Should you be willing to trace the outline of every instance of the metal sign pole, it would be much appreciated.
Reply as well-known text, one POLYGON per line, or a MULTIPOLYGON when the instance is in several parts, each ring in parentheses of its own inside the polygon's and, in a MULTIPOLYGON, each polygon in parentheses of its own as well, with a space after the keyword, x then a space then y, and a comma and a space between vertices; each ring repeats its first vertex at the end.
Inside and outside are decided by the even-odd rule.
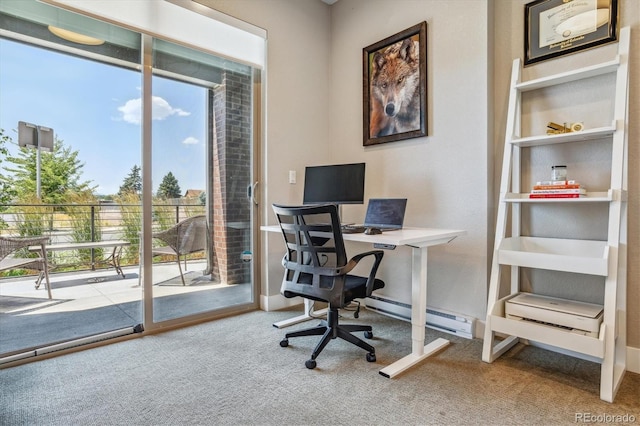
POLYGON ((39 200, 41 199, 41 150, 46 150, 52 153, 54 146, 54 142, 53 129, 46 127, 20 121, 18 122, 19 143, 19 147, 28 147, 36 149, 36 195, 39 200))
POLYGON ((38 200, 41 200, 41 151, 39 142, 40 140, 40 126, 36 126, 36 139, 35 143, 36 151, 36 194, 38 200))

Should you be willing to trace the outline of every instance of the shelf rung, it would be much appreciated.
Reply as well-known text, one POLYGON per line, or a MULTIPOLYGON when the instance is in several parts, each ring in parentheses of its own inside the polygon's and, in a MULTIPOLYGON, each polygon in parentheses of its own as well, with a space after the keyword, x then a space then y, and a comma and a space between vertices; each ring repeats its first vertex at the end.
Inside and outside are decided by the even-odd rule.
POLYGON ((609 202, 614 200, 611 189, 607 192, 589 192, 584 195, 586 196, 575 198, 529 198, 530 193, 507 193, 504 197, 502 201, 513 203, 581 203, 588 202, 586 203, 601 202, 609 202))
POLYGON ((543 325, 521 320, 508 319, 500 316, 491 316, 491 323, 492 331, 506 334, 512 336, 516 336, 537 342, 602 359, 605 351, 604 336, 606 332, 606 327, 602 323, 598 338, 572 333, 571 331, 560 329, 555 329, 551 326, 543 325))
POLYGON ((498 250, 498 262, 503 265, 507 265, 586 274, 601 276, 607 276, 608 268, 609 248, 606 241, 529 237, 510 237, 502 240, 498 250))
POLYGON ((615 59, 610 61, 605 62, 571 71, 527 81, 516 84, 515 87, 522 92, 529 91, 560 84, 610 73, 615 72, 620 64, 620 58, 618 54, 615 59))
POLYGON ((559 134, 547 135, 539 135, 521 138, 513 138, 509 141, 512 145, 522 147, 538 146, 563 143, 578 142, 589 140, 596 140, 612 136, 616 130, 616 126, 606 126, 603 127, 588 129, 582 131, 559 134))

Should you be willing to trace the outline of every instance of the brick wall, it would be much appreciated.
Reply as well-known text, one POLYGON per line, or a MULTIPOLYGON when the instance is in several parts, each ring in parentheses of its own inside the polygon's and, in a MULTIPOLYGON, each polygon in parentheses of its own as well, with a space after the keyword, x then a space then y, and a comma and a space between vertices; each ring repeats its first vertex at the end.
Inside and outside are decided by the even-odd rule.
POLYGON ((213 194, 210 213, 213 220, 212 240, 213 244, 212 267, 212 279, 229 284, 250 282, 250 263, 243 262, 241 258, 242 251, 250 249, 250 230, 249 225, 251 210, 250 201, 247 196, 247 188, 251 183, 251 148, 252 144, 251 133, 251 77, 227 71, 223 75, 222 84, 213 91, 213 108, 215 120, 213 132, 214 136, 211 166, 213 179, 211 187, 213 194))

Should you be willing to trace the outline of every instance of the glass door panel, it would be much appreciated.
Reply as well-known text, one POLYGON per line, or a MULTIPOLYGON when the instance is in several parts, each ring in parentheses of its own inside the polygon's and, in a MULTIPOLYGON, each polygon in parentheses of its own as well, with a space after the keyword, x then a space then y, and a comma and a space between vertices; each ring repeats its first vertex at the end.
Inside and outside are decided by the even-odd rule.
POLYGON ((252 178, 252 89, 251 68, 198 51, 155 39, 153 45, 152 120, 153 244, 154 261, 152 270, 153 322, 163 322, 211 311, 227 310, 252 303, 254 299, 251 263, 251 202, 247 194, 252 178), (173 250, 168 248, 171 238, 175 238, 173 250), (180 262, 174 253, 180 251, 180 262))
MULTIPOLYGON (((48 240, 47 256, 50 265, 51 299, 43 283, 36 289, 34 271, 27 269, 4 269, 0 274, 0 357, 118 330, 133 329, 142 322, 141 290, 138 285, 137 248, 139 233, 127 233, 127 211, 140 211, 139 199, 135 193, 132 201, 119 195, 121 184, 133 164, 140 164, 140 125, 132 122, 131 101, 139 98, 140 74, 140 34, 57 9, 35 1, 26 0, 19 2, 0 2, 0 128, 2 133, 0 147, 0 235, 13 237, 46 236, 48 240), (91 28, 96 43, 89 45, 56 35, 54 27, 74 22, 74 28, 91 28), (52 128, 54 146, 50 150, 19 146, 25 135, 36 138, 52 128), (24 128, 32 130, 30 135, 13 131, 24 128), (115 240, 122 242, 111 247, 108 242, 115 240), (114 259, 123 270, 116 271, 114 259)), ((27 249, 8 256, 31 256, 27 249)))

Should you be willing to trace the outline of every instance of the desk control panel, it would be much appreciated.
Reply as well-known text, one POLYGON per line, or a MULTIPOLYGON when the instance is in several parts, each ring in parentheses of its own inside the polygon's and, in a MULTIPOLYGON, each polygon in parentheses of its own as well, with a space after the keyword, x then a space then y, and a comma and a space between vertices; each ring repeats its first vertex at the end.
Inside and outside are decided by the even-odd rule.
POLYGON ((379 243, 374 243, 373 246, 375 249, 394 250, 396 247, 396 245, 379 243))

